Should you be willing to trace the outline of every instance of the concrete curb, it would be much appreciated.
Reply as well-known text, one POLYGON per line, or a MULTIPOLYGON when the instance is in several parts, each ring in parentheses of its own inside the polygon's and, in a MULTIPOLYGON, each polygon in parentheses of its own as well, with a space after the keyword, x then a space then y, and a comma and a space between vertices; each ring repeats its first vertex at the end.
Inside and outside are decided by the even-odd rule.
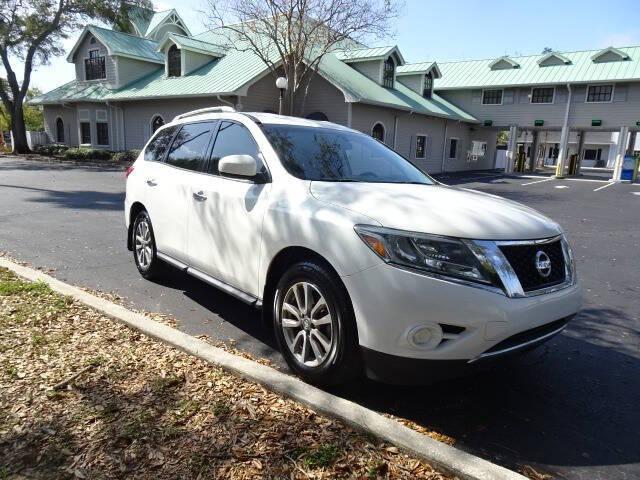
POLYGON ((398 447, 403 450, 430 463, 442 471, 467 480, 523 480, 524 476, 438 441, 410 429, 395 421, 355 403, 338 397, 305 383, 297 378, 280 372, 272 368, 227 352, 169 326, 152 320, 144 316, 58 280, 37 270, 19 265, 0 256, 0 265, 31 281, 43 281, 58 293, 69 296, 134 329, 233 373, 245 379, 258 383, 275 392, 282 394, 310 407, 315 411, 337 419, 361 431, 367 432, 398 447))

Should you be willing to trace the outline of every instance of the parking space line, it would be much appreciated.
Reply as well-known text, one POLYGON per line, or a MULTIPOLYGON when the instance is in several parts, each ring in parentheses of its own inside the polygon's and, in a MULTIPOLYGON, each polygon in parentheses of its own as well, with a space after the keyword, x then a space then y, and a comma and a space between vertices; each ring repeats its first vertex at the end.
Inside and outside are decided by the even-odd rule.
POLYGON ((617 182, 611 182, 603 186, 597 188, 593 190, 595 192, 611 186, 615 184, 617 182))
POLYGON ((526 183, 523 183, 522 186, 525 186, 540 183, 550 181, 555 179, 552 177, 550 178, 546 178, 542 180, 535 181, 526 183))

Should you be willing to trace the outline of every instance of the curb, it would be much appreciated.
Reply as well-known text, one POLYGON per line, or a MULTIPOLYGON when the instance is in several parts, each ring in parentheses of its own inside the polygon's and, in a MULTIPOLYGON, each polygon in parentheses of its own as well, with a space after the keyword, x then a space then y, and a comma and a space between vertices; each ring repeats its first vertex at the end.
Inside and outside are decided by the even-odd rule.
POLYGON ((278 371, 272 368, 227 352, 169 326, 158 322, 63 282, 37 270, 20 265, 0 256, 0 265, 28 280, 45 282, 56 292, 70 297, 136 330, 233 373, 243 378, 260 384, 273 391, 293 399, 316 411, 341 421, 360 431, 364 431, 392 444, 425 461, 444 472, 466 480, 524 480, 524 476, 421 434, 393 420, 353 402, 340 398, 308 384, 297 378, 278 371))

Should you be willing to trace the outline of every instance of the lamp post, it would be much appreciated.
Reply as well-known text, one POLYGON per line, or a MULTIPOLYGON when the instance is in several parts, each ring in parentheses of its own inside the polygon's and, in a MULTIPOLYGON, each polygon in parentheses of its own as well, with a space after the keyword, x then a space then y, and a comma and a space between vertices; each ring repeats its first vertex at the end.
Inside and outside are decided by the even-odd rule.
POLYGON ((284 77, 278 77, 276 80, 276 87, 280 90, 279 103, 279 112, 277 112, 281 115, 283 114, 283 110, 284 92, 287 89, 288 83, 287 79, 284 77))

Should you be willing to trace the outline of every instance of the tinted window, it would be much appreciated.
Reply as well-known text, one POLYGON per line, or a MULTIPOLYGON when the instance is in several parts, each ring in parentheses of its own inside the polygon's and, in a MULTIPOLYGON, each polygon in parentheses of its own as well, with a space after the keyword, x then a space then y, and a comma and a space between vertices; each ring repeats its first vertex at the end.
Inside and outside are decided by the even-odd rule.
POLYGON ((144 157, 145 161, 163 161, 166 153, 171 143, 172 139, 177 127, 171 126, 159 131, 151 141, 145 151, 144 157))
POLYGON ((320 181, 337 181, 387 183, 407 183, 434 184, 430 178, 392 150, 367 135, 353 132, 313 127, 282 125, 263 125, 263 129, 279 156, 280 160, 289 173, 301 179, 320 181))
POLYGON ((166 163, 182 168, 195 171, 202 171, 206 154, 210 139, 213 123, 196 123, 183 125, 179 132, 176 135, 166 160, 166 163))
POLYGON ((228 155, 245 154, 254 156, 258 161, 258 173, 263 174, 267 172, 259 157, 259 149, 250 132, 242 125, 235 123, 223 121, 220 125, 213 150, 209 167, 209 173, 218 174, 218 163, 221 158, 228 155))

